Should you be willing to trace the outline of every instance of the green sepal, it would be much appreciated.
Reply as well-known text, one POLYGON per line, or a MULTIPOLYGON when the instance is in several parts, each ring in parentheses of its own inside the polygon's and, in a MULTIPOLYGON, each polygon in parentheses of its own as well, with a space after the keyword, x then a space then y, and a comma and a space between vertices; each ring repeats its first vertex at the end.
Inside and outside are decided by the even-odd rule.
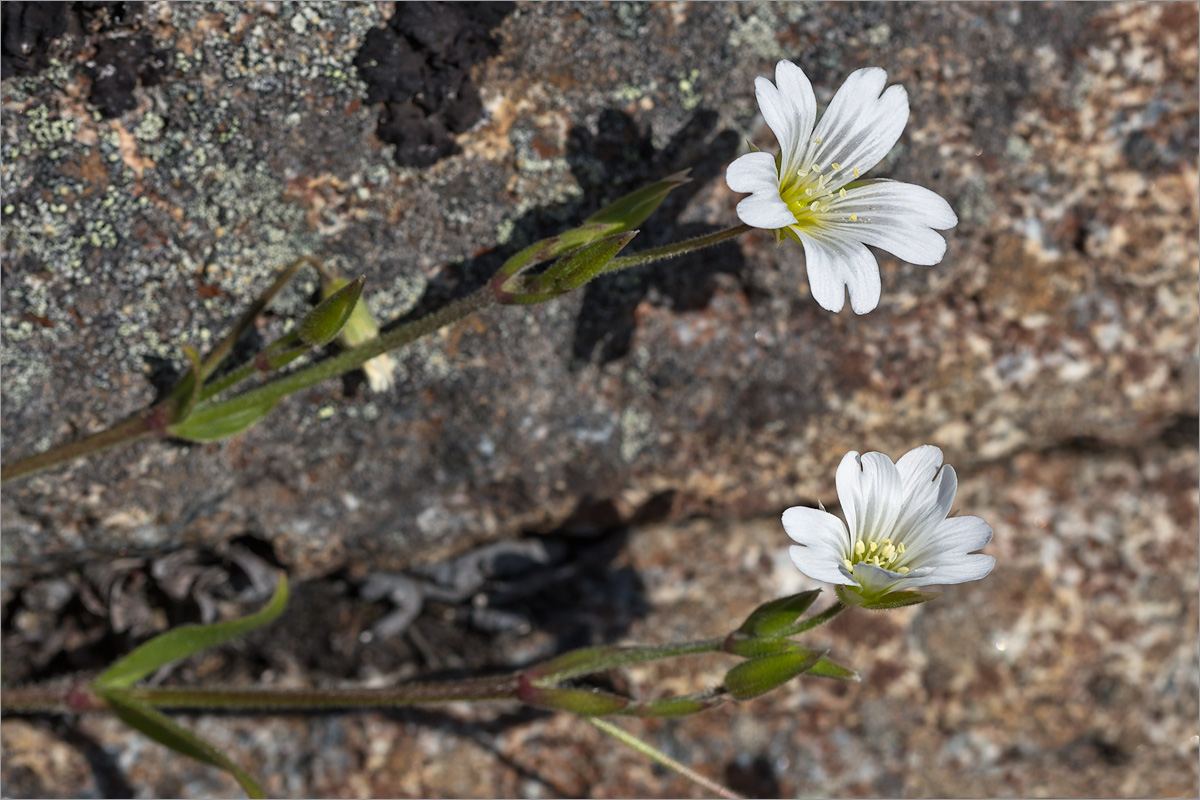
POLYGON ((746 661, 734 667, 726 674, 724 686, 735 699, 744 700, 759 696, 781 686, 799 675, 808 671, 823 657, 826 651, 800 648, 793 651, 783 652, 746 661))
POLYGON ((686 695, 639 702, 631 705, 617 712, 622 715, 646 718, 672 718, 685 716, 709 709, 725 701, 725 693, 721 690, 711 690, 686 695))
POLYGON ((201 737, 183 728, 161 712, 144 702, 127 696, 123 691, 111 690, 97 692, 112 708, 114 712, 122 721, 151 739, 181 754, 230 773, 250 798, 264 798, 265 794, 257 782, 236 764, 213 745, 201 737))
POLYGON ((826 657, 823 657, 807 671, 807 675, 835 679, 850 682, 858 682, 862 680, 857 672, 834 662, 826 657))
POLYGON ((634 229, 649 217, 661 204, 672 190, 690 181, 689 169, 678 172, 654 183, 641 188, 620 198, 589 217, 585 223, 606 225, 605 234, 618 233, 634 229))
POLYGON ((748 637, 743 634, 735 633, 728 638, 723 647, 723 651, 746 658, 753 658, 787 652, 797 652, 805 650, 802 646, 786 638, 778 637, 748 637))
POLYGON ((518 699, 527 705, 544 709, 569 712, 584 716, 602 716, 617 713, 631 704, 629 699, 597 689, 585 689, 554 687, 536 687, 527 684, 518 690, 518 699))
POLYGON ((349 282, 329 295, 307 314, 298 327, 299 339, 310 346, 323 346, 335 338, 350 319, 352 314, 358 303, 365 283, 365 276, 361 276, 357 279, 349 282))
POLYGON ((847 606, 856 606, 871 610, 885 610, 914 605, 930 601, 938 597, 941 593, 912 590, 897 591, 888 593, 876 598, 866 598, 854 591, 853 587, 838 585, 836 589, 839 599, 847 606))
POLYGON ((278 399, 266 399, 258 401, 251 405, 230 410, 228 406, 237 402, 238 398, 201 408, 179 423, 167 427, 167 432, 174 436, 196 442, 207 442, 218 441, 245 431, 266 417, 278 402, 278 399))
POLYGON ((92 686, 96 691, 127 688, 145 676, 168 664, 262 627, 277 618, 287 606, 288 588, 286 576, 281 574, 271 600, 259 611, 239 619, 205 625, 183 625, 167 631, 147 641, 117 661, 93 681, 92 686))
POLYGON ((545 293, 549 292, 564 293, 583 285, 602 272, 605 266, 637 235, 637 230, 612 235, 583 246, 564 256, 542 274, 531 280, 530 290, 534 293, 545 293))
POLYGON ((738 630, 749 636, 771 636, 788 627, 814 603, 821 591, 816 589, 780 598, 766 603, 755 609, 738 630))

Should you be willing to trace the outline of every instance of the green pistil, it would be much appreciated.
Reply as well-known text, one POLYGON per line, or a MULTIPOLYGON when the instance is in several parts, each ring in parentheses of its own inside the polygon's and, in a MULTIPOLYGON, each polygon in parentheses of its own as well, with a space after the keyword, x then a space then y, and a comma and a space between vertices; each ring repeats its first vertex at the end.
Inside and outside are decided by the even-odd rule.
MULTIPOLYGON (((797 219, 796 228, 805 229, 813 229, 835 218, 834 213, 839 202, 847 197, 845 189, 832 190, 829 185, 833 172, 839 172, 844 168, 835 162, 831 167, 831 172, 825 174, 818 164, 812 164, 807 168, 798 170, 794 176, 789 176, 781 182, 780 196, 797 219)), ((857 214, 843 215, 843 221, 854 222, 858 220, 857 214)), ((857 178, 857 169, 852 171, 857 178)))

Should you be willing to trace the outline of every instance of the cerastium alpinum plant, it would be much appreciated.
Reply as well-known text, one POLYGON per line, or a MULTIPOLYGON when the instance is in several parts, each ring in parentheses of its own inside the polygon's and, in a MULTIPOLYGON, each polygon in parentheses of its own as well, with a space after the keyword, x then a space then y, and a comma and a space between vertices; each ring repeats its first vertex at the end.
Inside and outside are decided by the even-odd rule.
MULTIPOLYGON (((892 149, 908 119, 908 95, 878 68, 859 69, 847 79, 818 123, 813 89, 798 66, 781 60, 774 83, 759 77, 756 86, 760 110, 781 145, 778 156, 756 151, 739 157, 727 170, 729 188, 750 194, 737 207, 740 225, 668 245, 625 255, 640 226, 688 175, 674 174, 621 198, 570 230, 530 245, 508 259, 483 286, 423 318, 381 331, 360 302, 365 282, 331 274, 314 258, 303 258, 286 268, 208 355, 183 347, 188 369, 165 398, 103 432, 3 465, 3 481, 16 479, 95 453, 153 436, 205 442, 228 438, 260 422, 288 394, 363 367, 373 388, 385 388, 391 380, 390 352, 492 305, 530 305, 554 300, 603 275, 688 253, 762 227, 803 244, 811 292, 822 307, 839 312, 848 290, 852 309, 861 315, 877 306, 882 288, 877 264, 867 245, 882 247, 915 264, 938 264, 946 246, 937 232, 958 222, 946 201, 927 189, 893 181, 860 178, 892 149), (306 264, 320 273, 323 299, 286 333, 240 364, 229 364, 237 340, 306 264), (322 348, 336 340, 342 351, 321 358, 322 348)), ((572 651, 517 673, 441 683, 418 683, 386 688, 282 689, 267 687, 139 686, 139 682, 162 667, 270 623, 286 609, 288 582, 281 575, 273 597, 261 611, 234 621, 174 628, 142 644, 89 683, 4 689, 4 713, 112 713, 151 738, 183 754, 231 773, 250 796, 263 796, 259 784, 230 757, 175 722, 167 713, 180 709, 271 710, 382 708, 454 702, 507 702, 578 715, 624 743, 722 796, 736 795, 618 727, 610 717, 681 717, 769 692, 802 675, 857 682, 858 673, 793 638, 831 620, 849 606, 880 610, 926 602, 936 596, 915 587, 976 580, 991 571, 993 558, 974 552, 991 540, 991 528, 977 517, 947 517, 958 483, 938 448, 924 445, 893 462, 881 453, 847 453, 835 477, 846 523, 822 509, 789 508, 782 517, 797 568, 813 579, 836 585, 837 601, 805 618, 820 589, 784 597, 760 605, 738 627, 711 638, 647 646, 604 646, 572 651), (693 694, 643 699, 589 687, 581 679, 625 666, 715 652, 736 660, 720 683, 693 694)))

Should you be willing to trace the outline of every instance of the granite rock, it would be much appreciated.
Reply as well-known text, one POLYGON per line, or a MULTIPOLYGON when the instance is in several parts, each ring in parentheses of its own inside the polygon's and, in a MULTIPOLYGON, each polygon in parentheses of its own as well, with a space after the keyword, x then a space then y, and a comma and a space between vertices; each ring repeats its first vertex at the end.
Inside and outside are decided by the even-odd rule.
MULTIPOLYGON (((974 775, 994 794, 1195 794, 1195 422, 1200 395, 1197 4, 516 4, 468 75, 484 116, 468 128, 469 96, 427 168, 397 166, 398 145, 378 138, 385 112, 355 59, 393 16, 391 4, 151 3, 70 6, 65 16, 5 14, 3 103, 2 429, 5 462, 104 427, 147 405, 183 366, 179 347, 213 344, 281 266, 305 254, 367 279, 366 302, 385 321, 433 308, 475 287, 521 245, 575 224, 619 194, 688 166, 694 175, 643 228, 635 250, 736 222, 723 168, 747 146, 775 147, 753 99, 753 79, 789 57, 805 68, 823 105, 853 68, 878 64, 910 92, 910 126, 877 174, 922 184, 946 196, 961 218, 940 266, 915 268, 880 252, 883 301, 866 317, 823 312, 809 296, 801 251, 757 232, 700 254, 604 279, 562 300, 531 308, 495 308, 400 351, 397 387, 376 395, 355 375, 289 397, 260 426, 219 445, 146 442, 6 486, 1 497, 5 675, 24 678, 92 668, 164 625, 231 611, 261 596, 255 571, 274 564, 304 583, 308 621, 285 627, 272 650, 296 654, 264 672, 223 653, 205 671, 234 679, 365 680, 515 664, 582 643, 711 633, 697 618, 738 616, 764 595, 793 590, 773 519, 789 504, 834 500, 833 469, 844 452, 937 443, 965 478, 961 506, 994 522, 999 569, 979 590, 954 589, 956 603, 830 627, 830 641, 871 679, 854 690, 815 688, 698 718, 640 728, 657 744, 754 794, 976 794, 974 775), (387 608, 360 597, 370 574, 402 575, 516 536, 551 533, 564 550, 536 578, 591 561, 586 584, 567 577, 505 607, 528 623, 487 633, 468 623, 471 602, 428 601, 411 632, 365 646, 387 608), (182 590, 165 579, 176 567, 195 580, 182 590)), ((454 709, 449 717, 368 715, 277 721, 200 719, 205 735, 250 748, 276 794, 639 794, 687 792, 565 717, 454 709)), ((234 790, 221 776, 180 764, 102 719, 66 725, 5 719, 5 794, 218 794, 234 790)), ((317 281, 308 273, 276 302, 258 334, 269 338, 311 304, 317 281)))

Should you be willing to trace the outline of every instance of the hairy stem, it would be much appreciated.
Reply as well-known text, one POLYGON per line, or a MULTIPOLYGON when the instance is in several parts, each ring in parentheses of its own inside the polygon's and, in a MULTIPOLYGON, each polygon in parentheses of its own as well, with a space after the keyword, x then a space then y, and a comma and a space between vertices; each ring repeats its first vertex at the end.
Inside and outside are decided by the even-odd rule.
POLYGON ((741 224, 730 228, 632 254, 614 258, 604 267, 604 272, 613 272, 678 256, 724 242, 752 230, 751 226, 741 224))

